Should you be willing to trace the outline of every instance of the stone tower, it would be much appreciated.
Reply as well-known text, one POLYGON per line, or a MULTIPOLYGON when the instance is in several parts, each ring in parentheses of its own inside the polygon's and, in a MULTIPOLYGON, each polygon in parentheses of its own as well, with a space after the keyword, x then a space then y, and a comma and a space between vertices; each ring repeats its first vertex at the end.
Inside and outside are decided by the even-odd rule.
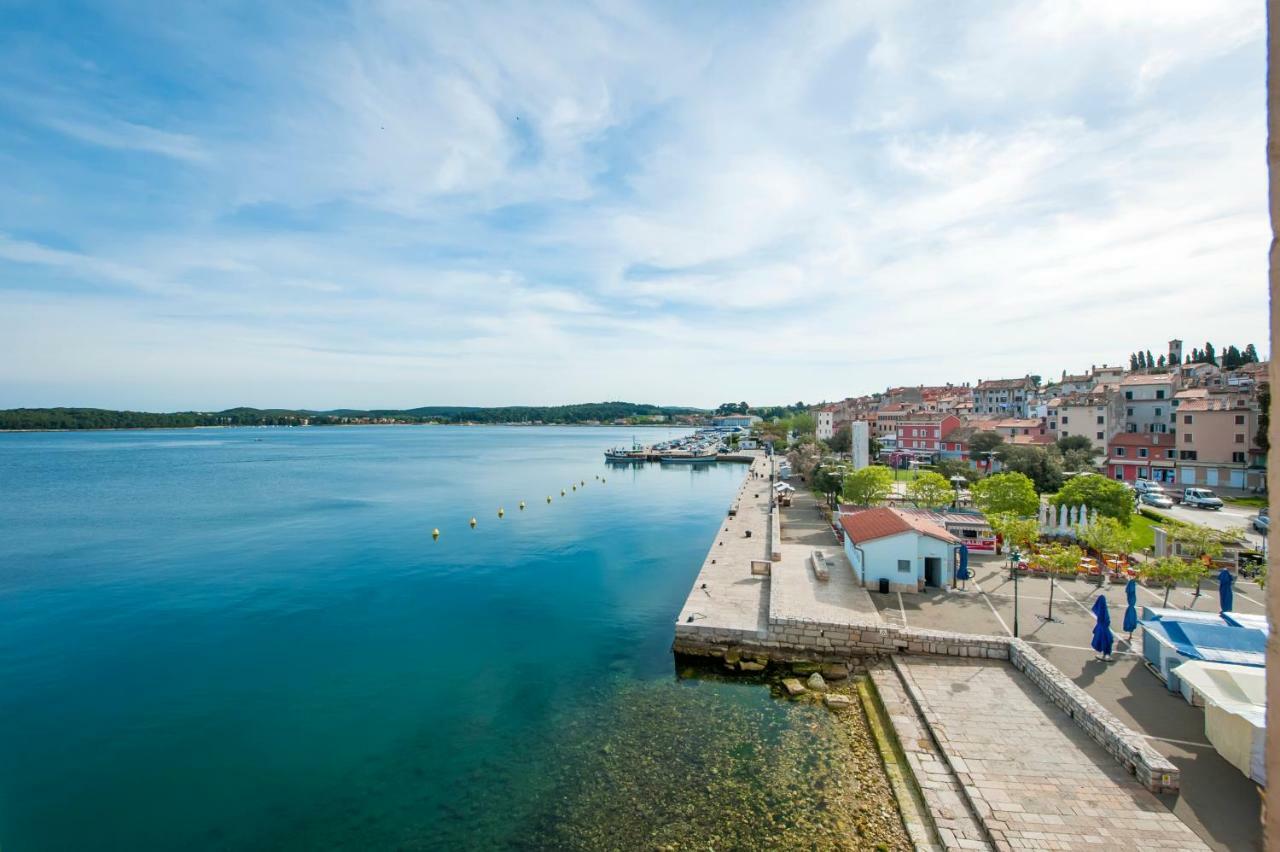
POLYGON ((1169 340, 1168 362, 1171 367, 1175 367, 1183 363, 1182 341, 1177 339, 1169 340))

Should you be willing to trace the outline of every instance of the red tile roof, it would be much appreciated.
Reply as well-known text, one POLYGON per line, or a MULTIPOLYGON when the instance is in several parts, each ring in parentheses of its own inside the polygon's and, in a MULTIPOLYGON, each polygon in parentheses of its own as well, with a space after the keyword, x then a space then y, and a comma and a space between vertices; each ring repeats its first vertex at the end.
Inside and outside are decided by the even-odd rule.
POLYGON ((1109 441, 1110 446, 1141 447, 1176 447, 1175 433, 1164 433, 1122 432, 1112 436, 1109 441))
POLYGON ((908 532, 914 532, 947 542, 958 543, 957 539, 940 526, 932 521, 887 507, 860 510, 840 517, 840 523, 853 542, 860 543, 908 532))

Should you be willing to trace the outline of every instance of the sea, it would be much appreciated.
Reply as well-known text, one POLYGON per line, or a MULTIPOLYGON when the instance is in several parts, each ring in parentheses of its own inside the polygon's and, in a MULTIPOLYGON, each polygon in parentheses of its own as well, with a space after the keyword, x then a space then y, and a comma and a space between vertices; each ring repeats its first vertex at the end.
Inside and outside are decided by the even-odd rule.
POLYGON ((743 679, 672 658, 673 623, 744 471, 744 466, 607 466, 604 449, 683 434, 659 428, 372 426, 0 434, 0 850, 626 849, 823 847, 823 832, 837 832, 840 790, 849 770, 832 747, 830 713, 783 699, 768 679, 743 679))

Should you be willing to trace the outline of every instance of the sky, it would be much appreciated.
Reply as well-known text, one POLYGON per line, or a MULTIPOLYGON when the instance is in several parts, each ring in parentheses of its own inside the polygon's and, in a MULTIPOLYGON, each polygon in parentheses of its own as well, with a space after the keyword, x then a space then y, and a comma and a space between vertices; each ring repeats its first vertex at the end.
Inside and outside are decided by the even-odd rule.
POLYGON ((1191 345, 1267 344, 1264 4, 1255 0, 756 3, 500 2, 0 2, 0 407, 73 405, 154 410, 540 404, 617 400, 711 407, 730 399, 762 404, 832 400, 900 385, 1079 371, 1181 338, 1191 345))

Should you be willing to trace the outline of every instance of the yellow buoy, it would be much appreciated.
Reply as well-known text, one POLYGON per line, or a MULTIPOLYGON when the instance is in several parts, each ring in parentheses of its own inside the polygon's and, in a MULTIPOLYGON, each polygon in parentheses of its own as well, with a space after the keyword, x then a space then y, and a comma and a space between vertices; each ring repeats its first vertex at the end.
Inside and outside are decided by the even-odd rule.
POLYGON ((576 485, 572 485, 574 486, 571 486, 573 491, 575 491, 577 490, 577 486, 576 485))
POLYGON ((504 513, 504 509, 500 507, 498 510, 498 517, 500 518, 504 517, 505 511, 504 513))
POLYGON ((470 518, 470 527, 475 528, 477 524, 477 521, 475 517, 470 518))
POLYGON ((524 501, 520 501, 519 504, 519 508, 520 510, 524 510, 526 505, 524 501))
POLYGON ((552 502, 552 497, 548 495, 546 499, 547 504, 552 502))
POLYGON ((433 539, 438 539, 440 535, 440 532, 438 528, 434 528, 432 532, 433 539))

